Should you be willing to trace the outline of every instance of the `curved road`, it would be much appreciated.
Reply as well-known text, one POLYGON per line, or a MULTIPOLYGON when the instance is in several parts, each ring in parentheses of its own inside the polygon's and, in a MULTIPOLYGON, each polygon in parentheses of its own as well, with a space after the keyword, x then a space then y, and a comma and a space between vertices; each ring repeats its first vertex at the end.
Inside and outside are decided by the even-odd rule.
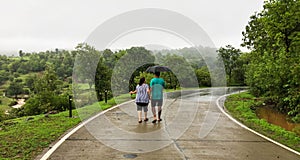
MULTIPOLYGON (((168 159, 172 160, 177 159, 200 160, 268 160, 300 160, 300 156, 262 138, 238 125, 228 118, 216 105, 216 100, 225 93, 224 89, 217 88, 213 89, 204 89, 192 94, 175 98, 169 95, 165 100, 163 108, 163 121, 155 124, 151 124, 152 118, 147 122, 137 123, 136 109, 134 102, 128 102, 108 111, 101 115, 96 117, 68 137, 64 137, 65 139, 61 145, 57 148, 52 148, 53 153, 50 151, 37 159, 44 159, 59 160, 64 159, 68 160, 107 159, 138 159, 142 160, 149 159, 168 159)), ((148 112, 150 118, 152 113, 148 112)))

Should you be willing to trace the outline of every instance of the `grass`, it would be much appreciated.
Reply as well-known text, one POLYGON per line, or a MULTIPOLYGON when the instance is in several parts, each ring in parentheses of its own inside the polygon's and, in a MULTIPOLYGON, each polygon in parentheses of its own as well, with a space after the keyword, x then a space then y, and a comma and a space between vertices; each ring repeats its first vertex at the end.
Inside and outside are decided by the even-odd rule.
POLYGON ((255 113, 255 111, 251 109, 263 103, 263 99, 258 99, 247 92, 236 94, 235 94, 228 97, 225 102, 225 106, 228 111, 232 116, 240 121, 246 125, 250 128, 255 130, 264 135, 293 149, 297 151, 300 151, 300 137, 294 132, 288 131, 278 126, 269 123, 265 120, 263 119, 259 119, 255 113))
MULTIPOLYGON (((61 112, 57 114, 49 115, 49 117, 42 115, 18 118, 4 121, 0 123, 0 159, 34 159, 38 155, 53 142, 56 140, 68 130, 79 124, 82 121, 106 109, 116 105, 115 99, 110 99, 107 103, 103 102, 98 102, 72 111, 73 118, 69 118, 69 111, 61 112)), ((128 95, 123 95, 118 98, 119 102, 123 102, 128 100, 128 95)))
POLYGON ((0 105, 0 109, 7 110, 11 110, 9 109, 13 108, 8 105, 14 100, 12 98, 4 97, 0 96, 1 104, 0 105))
MULTIPOLYGON (((5 121, 1 123, 0 140, 0 159, 4 158, 13 159, 32 159, 47 147, 61 135, 67 130, 71 128, 80 122, 80 118, 68 118, 68 112, 62 112, 55 115, 51 115, 48 117, 43 116, 45 115, 31 116, 32 120, 25 120, 29 117, 24 117, 5 121)), ((76 110, 72 113, 76 115, 76 110)))

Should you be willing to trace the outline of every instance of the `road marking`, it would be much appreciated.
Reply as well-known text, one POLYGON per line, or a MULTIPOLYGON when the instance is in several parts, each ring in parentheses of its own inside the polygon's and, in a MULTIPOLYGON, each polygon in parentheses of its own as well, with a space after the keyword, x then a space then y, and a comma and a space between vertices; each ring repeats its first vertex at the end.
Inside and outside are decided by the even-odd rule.
POLYGON ((265 136, 249 128, 235 119, 230 115, 226 112, 225 112, 223 107, 220 106, 219 102, 221 99, 226 97, 232 94, 236 94, 238 92, 234 92, 234 93, 227 94, 220 97, 216 100, 217 105, 218 107, 222 112, 224 114, 230 119, 234 122, 239 125, 243 128, 263 138, 283 148, 298 155, 300 155, 300 153, 280 143, 271 139, 271 138, 265 136))
POLYGON ((120 106, 134 101, 135 100, 131 100, 126 102, 125 102, 115 106, 103 111, 88 119, 82 122, 76 127, 73 129, 58 141, 55 145, 51 147, 51 149, 46 152, 40 160, 47 160, 56 149, 68 138, 82 127, 99 116, 102 115, 107 112, 116 108, 120 106))

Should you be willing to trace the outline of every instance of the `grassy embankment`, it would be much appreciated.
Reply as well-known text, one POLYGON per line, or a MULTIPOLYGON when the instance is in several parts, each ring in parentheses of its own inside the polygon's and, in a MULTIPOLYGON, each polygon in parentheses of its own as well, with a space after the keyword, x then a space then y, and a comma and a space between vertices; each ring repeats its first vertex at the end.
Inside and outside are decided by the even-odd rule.
POLYGON ((225 106, 229 113, 235 118, 252 129, 257 131, 262 134, 268 137, 297 151, 300 151, 300 136, 295 133, 296 129, 295 132, 288 131, 278 126, 268 123, 266 120, 258 118, 255 112, 255 107, 257 107, 262 106, 263 100, 264 99, 258 99, 253 96, 247 92, 243 92, 245 93, 235 94, 228 97, 227 98, 225 102, 225 106))
MULTIPOLYGON (((52 114, 47 117, 44 115, 40 115, 20 118, 8 120, 0 122, 0 159, 33 159, 52 143, 56 140, 69 129, 75 126, 85 119, 116 104, 113 99, 108 101, 108 103, 103 102, 95 103, 79 109, 85 111, 80 113, 79 117, 77 110, 73 110, 73 118, 69 118, 69 111, 61 112, 57 114, 52 114)), ((124 97, 123 102, 129 99, 124 97)), ((118 98, 119 101, 123 98, 118 98)))

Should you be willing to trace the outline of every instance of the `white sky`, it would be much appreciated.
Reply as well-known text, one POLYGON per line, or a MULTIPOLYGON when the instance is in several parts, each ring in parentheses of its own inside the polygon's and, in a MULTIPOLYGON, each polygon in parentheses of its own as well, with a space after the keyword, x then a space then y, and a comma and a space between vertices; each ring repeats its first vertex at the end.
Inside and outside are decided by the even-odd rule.
MULTIPOLYGON (((209 36, 217 48, 223 46, 230 44, 245 51, 247 49, 239 48, 242 41, 242 32, 247 24, 250 16, 256 12, 261 10, 263 5, 263 0, 183 0, 179 1, 173 0, 84 0, 0 0, 0 54, 15 52, 17 56, 17 51, 21 49, 26 52, 52 50, 56 48, 69 49, 74 49, 77 44, 85 41, 91 32, 101 24, 107 20, 113 17, 128 11, 145 8, 154 8, 167 9, 181 14, 195 21, 209 36)), ((111 47, 124 47, 132 45, 123 42, 117 43, 111 47)), ((130 37, 134 37, 135 32, 130 37)), ((125 37, 126 41, 130 38, 125 37)))

